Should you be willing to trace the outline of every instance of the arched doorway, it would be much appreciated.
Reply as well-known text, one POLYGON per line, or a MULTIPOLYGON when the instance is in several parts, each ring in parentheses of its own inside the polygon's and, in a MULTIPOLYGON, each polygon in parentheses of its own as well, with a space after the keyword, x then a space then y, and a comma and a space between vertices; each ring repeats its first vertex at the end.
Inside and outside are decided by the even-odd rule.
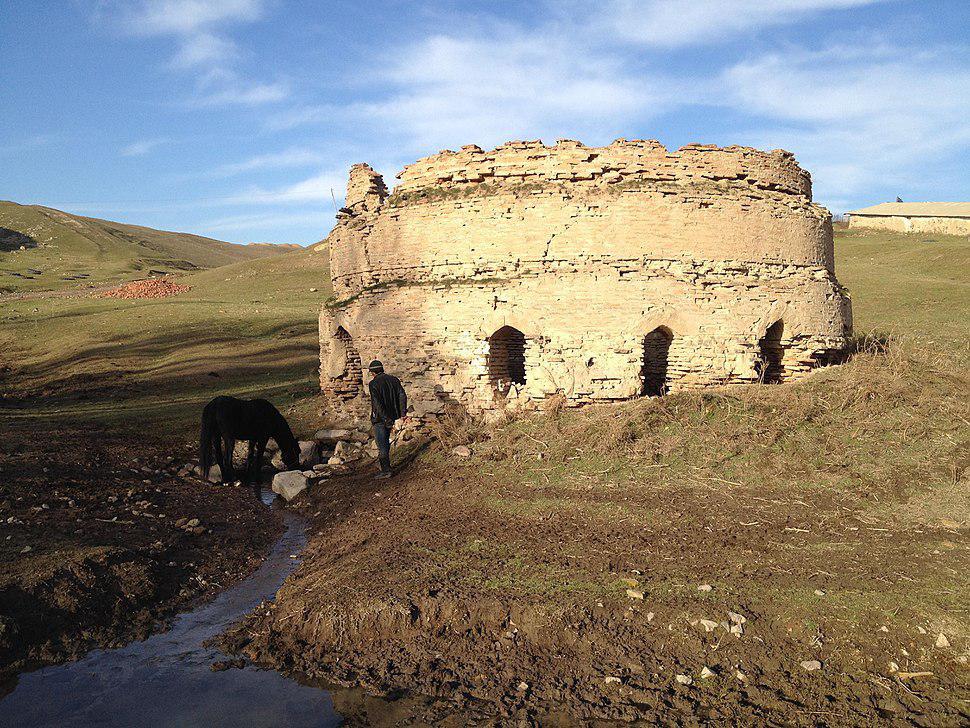
POLYGON ((488 339, 488 349, 487 364, 489 381, 494 390, 503 397, 507 395, 513 385, 521 386, 526 383, 525 351, 526 345, 525 335, 516 328, 509 326, 503 326, 491 335, 488 339))
POLYGON ((778 320, 767 329, 764 335, 759 341, 759 360, 757 364, 759 379, 764 384, 778 384, 782 382, 785 373, 783 361, 785 351, 782 342, 784 331, 784 325, 782 320, 778 320))
POLYGON ((338 327, 334 334, 330 360, 330 377, 332 381, 331 391, 338 396, 345 398, 352 398, 358 395, 363 385, 363 381, 360 355, 355 346, 351 335, 342 327, 338 327))
POLYGON ((641 395, 646 396, 662 396, 667 393, 668 383, 668 366, 669 352, 673 337, 673 332, 665 326, 660 326, 648 333, 643 340, 643 354, 641 372, 641 395))

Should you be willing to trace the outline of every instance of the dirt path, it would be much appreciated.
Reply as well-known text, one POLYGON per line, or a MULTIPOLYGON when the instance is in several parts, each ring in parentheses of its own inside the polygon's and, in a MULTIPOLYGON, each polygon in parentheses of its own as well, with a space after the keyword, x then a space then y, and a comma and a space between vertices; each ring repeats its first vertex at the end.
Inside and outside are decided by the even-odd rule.
POLYGON ((192 452, 185 446, 147 433, 141 437, 105 433, 85 423, 59 423, 56 431, 49 421, 4 418, 4 446, 0 455, 0 658, 0 675, 34 663, 50 663, 76 657, 95 646, 115 646, 150 633, 158 622, 199 598, 212 595, 249 572, 259 563, 281 528, 278 517, 259 503, 251 490, 218 486, 175 476, 192 452))

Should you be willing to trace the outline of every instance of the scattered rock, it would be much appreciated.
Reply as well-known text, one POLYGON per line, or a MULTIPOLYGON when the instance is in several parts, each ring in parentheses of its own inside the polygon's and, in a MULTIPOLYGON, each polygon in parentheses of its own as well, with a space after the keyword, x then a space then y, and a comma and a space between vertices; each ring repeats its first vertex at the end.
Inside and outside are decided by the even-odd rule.
POLYGON ((312 466, 320 463, 320 448, 318 443, 314 440, 310 441, 299 441, 300 457, 300 467, 305 468, 311 468, 312 466))
POLYGON ((524 692, 528 690, 530 686, 525 682, 523 681, 518 684, 517 689, 520 692, 524 692))
POLYGON ((28 553, 32 551, 32 547, 30 545, 26 545, 21 549, 20 553, 28 553))
POLYGON ((609 684, 617 684, 621 683, 621 678, 614 676, 606 676, 604 679, 604 683, 609 684))
POLYGON ((642 600, 644 599, 644 592, 642 591, 631 589, 627 589, 626 594, 629 598, 633 599, 642 600))
POLYGON ((711 592, 713 588, 710 584, 702 584, 697 587, 698 592, 711 592))
POLYGON ((714 631, 718 627, 718 623, 714 621, 706 619, 699 620, 699 624, 704 627, 705 631, 709 633, 714 631))
POLYGON ((350 439, 352 431, 344 429, 323 429, 317 431, 314 436, 315 440, 331 445, 335 445, 338 441, 350 439))
POLYGON ((333 457, 340 458, 342 462, 352 461, 360 458, 362 453, 358 445, 349 441, 341 441, 336 444, 333 457))
POLYGON ((702 679, 707 679, 715 676, 716 674, 715 672, 706 666, 704 666, 699 674, 702 679))
POLYGON ((675 677, 676 682, 683 685, 689 685, 693 684, 693 680, 691 676, 683 674, 677 674, 675 677))
POLYGON ((211 671, 218 672, 233 668, 241 669, 245 667, 245 659, 241 658, 235 658, 233 659, 224 660, 213 662, 210 666, 211 671))
POLYGON ((471 456, 472 452, 470 448, 464 445, 460 445, 452 449, 451 453, 460 458, 467 458, 471 456))
POLYGON ((197 518, 192 518, 185 523, 186 527, 192 528, 196 527, 200 525, 200 520, 197 518))
MULTIPOLYGON (((210 466, 207 480, 212 483, 220 483, 222 478, 220 465, 214 464, 210 466)), ((201 465, 194 468, 195 474, 202 478, 203 475, 201 465)))
POLYGON ((177 295, 191 290, 190 286, 179 284, 166 278, 136 281, 111 289, 94 294, 96 297, 105 298, 133 299, 152 298, 159 298, 177 295))
POLYGON ((742 615, 735 612, 729 611, 728 614, 729 621, 733 624, 741 625, 747 622, 746 618, 742 615))
POLYGON ((809 671, 814 671, 818 670, 822 668, 822 663, 817 660, 807 660, 800 662, 800 665, 804 670, 809 671))
POLYGON ((299 471, 285 471, 275 475, 271 487, 272 491, 280 495, 288 502, 292 500, 306 489, 308 485, 308 479, 299 471))
POLYGON ((936 648, 945 649, 950 647, 950 642, 944 633, 939 633, 938 637, 935 643, 936 648))
POLYGON ((744 682, 747 681, 747 678, 741 670, 736 670, 735 673, 735 678, 740 681, 744 682))

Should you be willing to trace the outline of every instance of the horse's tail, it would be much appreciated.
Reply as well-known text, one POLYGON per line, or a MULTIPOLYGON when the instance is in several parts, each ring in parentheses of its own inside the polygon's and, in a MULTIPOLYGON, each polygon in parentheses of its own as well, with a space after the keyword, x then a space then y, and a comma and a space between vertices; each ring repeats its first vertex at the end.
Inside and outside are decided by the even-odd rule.
POLYGON ((216 434, 215 410, 208 404, 203 411, 201 422, 199 458, 202 478, 207 479, 212 463, 212 457, 213 453, 212 446, 213 440, 216 434))

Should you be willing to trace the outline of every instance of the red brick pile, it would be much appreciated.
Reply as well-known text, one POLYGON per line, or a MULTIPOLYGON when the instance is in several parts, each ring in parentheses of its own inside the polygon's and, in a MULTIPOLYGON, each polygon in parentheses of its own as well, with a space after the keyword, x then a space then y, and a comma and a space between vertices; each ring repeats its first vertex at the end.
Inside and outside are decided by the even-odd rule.
POLYGON ((176 283, 168 279, 161 278, 136 281, 102 292, 97 296, 124 299, 138 299, 159 298, 177 295, 189 291, 192 287, 176 283))

